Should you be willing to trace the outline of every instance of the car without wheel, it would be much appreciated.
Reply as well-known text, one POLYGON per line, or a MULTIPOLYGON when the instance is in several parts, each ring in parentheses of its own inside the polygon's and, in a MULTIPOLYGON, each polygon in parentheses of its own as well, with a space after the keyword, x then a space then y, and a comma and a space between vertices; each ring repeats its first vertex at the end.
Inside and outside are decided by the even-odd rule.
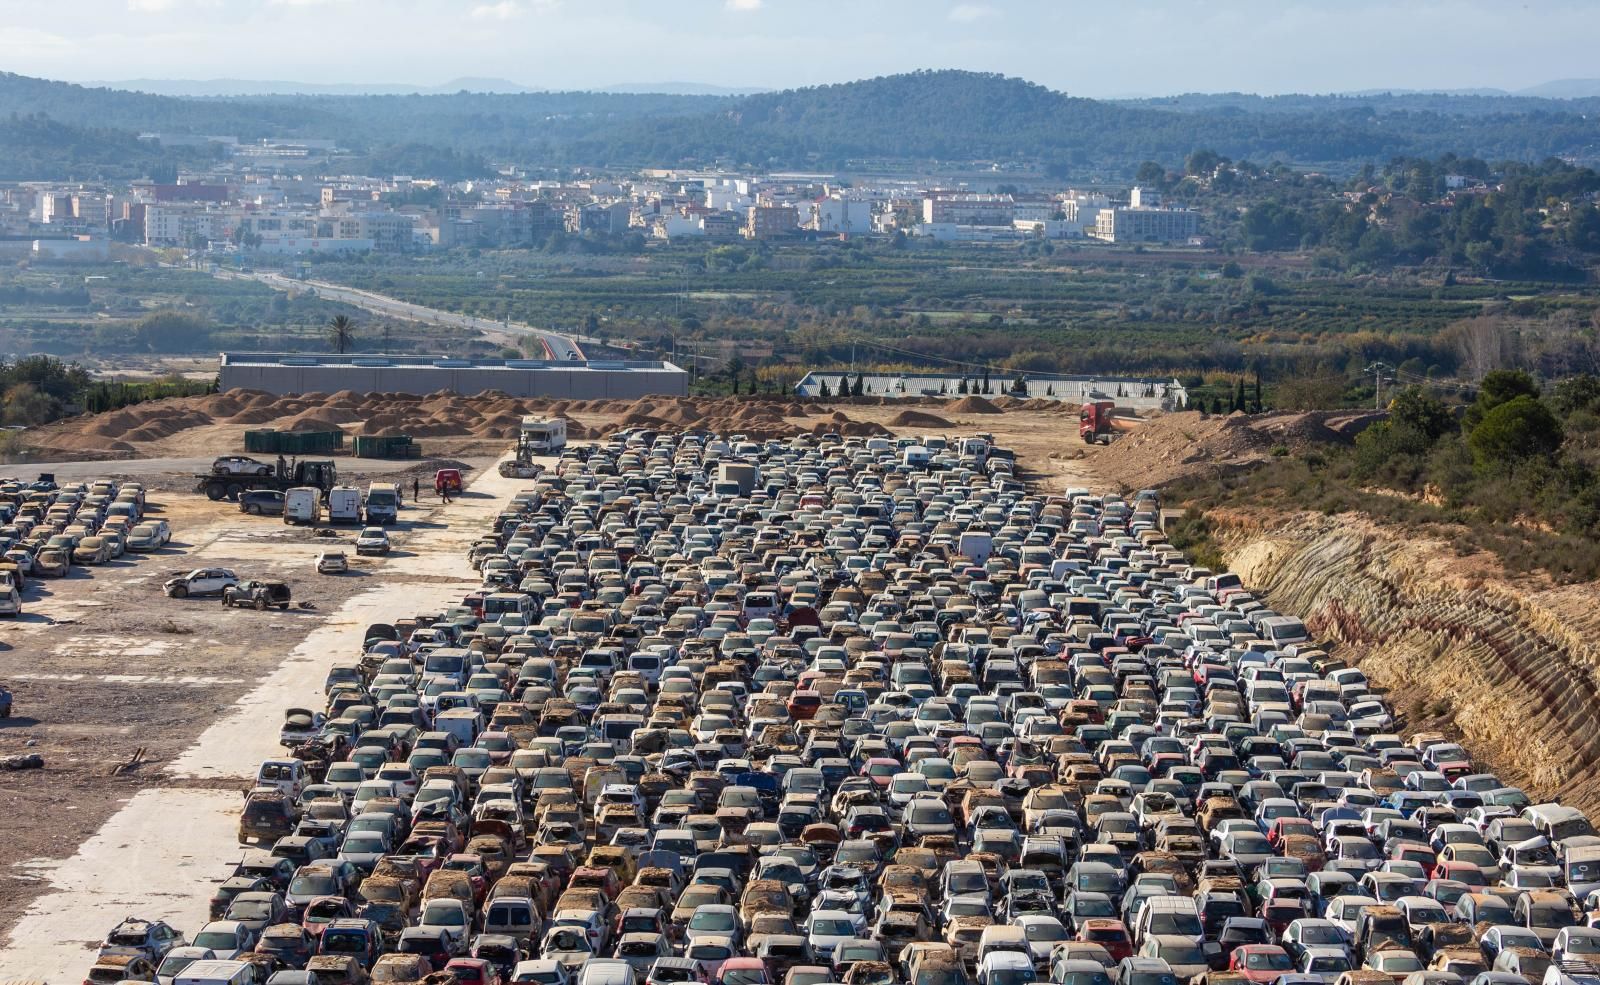
POLYGON ((239 579, 232 569, 224 568, 198 568, 187 574, 170 579, 163 585, 165 593, 172 598, 183 598, 195 596, 221 595, 226 588, 239 584, 239 579))
POLYGON ((225 607, 252 607, 262 611, 274 607, 285 611, 289 608, 291 600, 291 591, 289 586, 281 581, 247 580, 223 588, 221 595, 222 602, 225 607))

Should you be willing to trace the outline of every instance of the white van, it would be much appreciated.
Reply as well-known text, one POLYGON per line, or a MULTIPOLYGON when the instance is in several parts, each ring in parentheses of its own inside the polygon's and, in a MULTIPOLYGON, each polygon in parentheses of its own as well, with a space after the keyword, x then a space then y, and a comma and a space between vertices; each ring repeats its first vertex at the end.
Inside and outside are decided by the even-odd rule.
POLYGON ((981 531, 966 531, 961 534, 958 544, 958 553, 972 560, 974 564, 981 565, 985 564, 992 552, 993 544, 992 534, 981 531))
POLYGON ((1258 628, 1274 646, 1280 647, 1296 643, 1302 643, 1309 640, 1309 634, 1301 620, 1288 616, 1268 616, 1259 621, 1258 628))
POLYGON ((352 487, 336 487, 329 492, 328 503, 328 521, 335 524, 344 523, 359 524, 362 519, 362 495, 359 489, 352 487))
POLYGON ((200 960, 190 964, 172 980, 173 985, 253 985, 255 978, 254 966, 248 962, 232 960, 200 960))
POLYGON ((469 707, 460 707, 450 709, 439 714, 435 722, 435 730, 452 733, 462 746, 470 746, 475 742, 484 725, 481 713, 469 707))
POLYGON ((321 494, 319 489, 307 487, 296 487, 288 490, 285 495, 283 518, 285 524, 317 524, 321 519, 321 494))
POLYGON ((933 453, 926 445, 914 444, 904 449, 902 456, 902 462, 904 466, 912 468, 927 468, 932 461, 933 453))

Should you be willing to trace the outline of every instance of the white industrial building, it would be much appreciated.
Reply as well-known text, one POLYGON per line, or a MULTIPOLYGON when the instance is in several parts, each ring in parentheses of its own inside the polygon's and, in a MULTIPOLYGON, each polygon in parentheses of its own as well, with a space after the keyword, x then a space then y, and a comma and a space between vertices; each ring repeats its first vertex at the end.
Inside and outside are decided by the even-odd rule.
MULTIPOLYGON (((1138 410, 1174 410, 1188 400, 1185 387, 1176 379, 1083 376, 1027 373, 989 373, 989 394, 978 393, 984 376, 981 371, 966 375, 938 373, 863 374, 863 395, 889 398, 928 397, 961 398, 963 380, 967 386, 967 393, 993 398, 1007 396, 1023 399, 1047 399, 1076 404, 1092 400, 1112 399, 1118 406, 1138 410), (1019 377, 1024 382, 1020 390, 1015 386, 1019 377)), ((847 381, 853 386, 856 375, 847 369, 811 370, 795 387, 796 396, 821 397, 823 383, 827 384, 830 395, 837 396, 842 382, 847 381)))

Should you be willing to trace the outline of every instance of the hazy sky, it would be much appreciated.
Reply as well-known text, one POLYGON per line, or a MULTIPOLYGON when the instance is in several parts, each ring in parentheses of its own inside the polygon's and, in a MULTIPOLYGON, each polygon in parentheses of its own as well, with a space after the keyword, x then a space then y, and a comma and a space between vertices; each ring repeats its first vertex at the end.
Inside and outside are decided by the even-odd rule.
POLYGON ((785 88, 925 68, 962 68, 1015 74, 1071 93, 1094 96, 1232 90, 1267 92, 1402 88, 1523 87, 1555 79, 1600 75, 1592 53, 1600 28, 1600 0, 1122 0, 1119 4, 1078 0, 53 0, 0 0, 0 69, 57 79, 222 78, 434 84, 465 76, 499 77, 535 87, 572 88, 643 82, 688 81, 740 87, 785 88))

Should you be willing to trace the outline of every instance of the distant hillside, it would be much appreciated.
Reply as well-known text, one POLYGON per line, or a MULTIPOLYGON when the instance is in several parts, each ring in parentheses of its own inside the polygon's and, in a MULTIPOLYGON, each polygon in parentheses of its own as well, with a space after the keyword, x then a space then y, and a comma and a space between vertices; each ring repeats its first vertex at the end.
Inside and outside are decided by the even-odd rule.
MULTIPOLYGON (((826 86, 741 96, 577 92, 269 95, 187 98, 79 86, 0 74, 0 118, 37 113, 87 133, 103 132, 109 147, 143 131, 228 135, 334 137, 367 160, 387 160, 385 149, 403 148, 405 160, 424 161, 431 150, 457 156, 459 173, 478 173, 486 161, 541 165, 615 166, 733 164, 760 167, 839 167, 852 160, 997 161, 1042 165, 1065 175, 1088 169, 1131 172, 1145 159, 1173 166, 1198 147, 1265 164, 1275 160, 1345 171, 1404 155, 1434 158, 1448 152, 1493 160, 1600 159, 1600 101, 1414 93, 1361 96, 1259 96, 1217 93, 1117 102, 1077 98, 1018 79, 977 73, 938 70, 826 86)), ((16 172, 15 147, 0 141, 0 171, 16 172)))

